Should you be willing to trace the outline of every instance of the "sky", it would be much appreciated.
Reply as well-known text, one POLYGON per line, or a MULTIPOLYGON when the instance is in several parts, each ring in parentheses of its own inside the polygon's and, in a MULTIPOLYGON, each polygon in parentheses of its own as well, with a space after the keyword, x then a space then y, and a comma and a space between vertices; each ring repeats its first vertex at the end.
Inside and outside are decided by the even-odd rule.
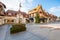
POLYGON ((38 6, 38 4, 42 5, 43 9, 44 9, 51 14, 53 14, 59 17, 60 15, 60 0, 0 0, 2 2, 6 5, 7 9, 6 7, 6 10, 17 10, 15 11, 19 10, 19 4, 21 3, 22 8, 21 6, 20 10, 28 13, 28 11, 38 6))

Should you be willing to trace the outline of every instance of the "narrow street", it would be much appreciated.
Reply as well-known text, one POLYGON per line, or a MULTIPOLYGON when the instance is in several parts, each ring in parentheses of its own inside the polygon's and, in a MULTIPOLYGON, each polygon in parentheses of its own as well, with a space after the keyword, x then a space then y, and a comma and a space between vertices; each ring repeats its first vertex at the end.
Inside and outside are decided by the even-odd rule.
POLYGON ((0 40, 4 40, 5 38, 8 27, 8 25, 2 25, 4 26, 0 26, 0 40))

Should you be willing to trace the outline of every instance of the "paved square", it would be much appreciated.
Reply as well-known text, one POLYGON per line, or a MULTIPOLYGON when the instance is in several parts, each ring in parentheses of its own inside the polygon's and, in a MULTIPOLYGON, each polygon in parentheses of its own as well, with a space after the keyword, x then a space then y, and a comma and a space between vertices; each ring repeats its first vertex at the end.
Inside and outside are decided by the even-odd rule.
POLYGON ((58 24, 55 24, 53 23, 53 24, 28 24, 26 26, 27 27, 27 30, 23 32, 20 32, 15 34, 10 34, 10 27, 11 27, 11 25, 5 25, 0 27, 0 40, 60 40, 60 30, 58 30, 52 27, 52 28, 48 27, 48 26, 56 26, 57 25, 59 27, 60 25, 59 23, 58 24), (45 26, 45 27, 42 26, 45 26), (47 27, 46 26, 47 26, 47 27), (46 28, 45 27, 46 27, 46 28))

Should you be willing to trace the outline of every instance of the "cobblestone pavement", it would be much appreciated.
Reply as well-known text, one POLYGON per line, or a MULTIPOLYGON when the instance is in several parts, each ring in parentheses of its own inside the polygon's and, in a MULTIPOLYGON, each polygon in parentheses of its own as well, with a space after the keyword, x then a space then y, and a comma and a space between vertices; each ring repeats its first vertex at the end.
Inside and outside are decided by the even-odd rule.
POLYGON ((60 40, 59 36, 60 37, 60 29, 58 30, 57 29, 49 28, 49 27, 46 27, 46 26, 58 26, 58 27, 60 26, 60 23, 57 23, 57 24, 56 23, 52 23, 52 24, 34 24, 34 23, 31 23, 26 25, 27 30, 23 32, 17 33, 16 34, 10 34, 10 27, 11 27, 11 25, 5 25, 6 26, 0 27, 0 34, 1 34, 0 39, 3 40, 2 38, 4 33, 5 33, 5 39, 4 40, 60 40), (42 26, 45 26, 45 27, 42 26), (3 32, 5 32, 3 33, 3 32), (45 27, 46 27, 46 28, 45 27), (4 30, 4 31, 3 30, 4 30), (2 31, 3 31, 3 32, 2 31))
POLYGON ((8 27, 8 25, 2 25, 4 26, 0 26, 0 40, 4 40, 5 38, 8 27))

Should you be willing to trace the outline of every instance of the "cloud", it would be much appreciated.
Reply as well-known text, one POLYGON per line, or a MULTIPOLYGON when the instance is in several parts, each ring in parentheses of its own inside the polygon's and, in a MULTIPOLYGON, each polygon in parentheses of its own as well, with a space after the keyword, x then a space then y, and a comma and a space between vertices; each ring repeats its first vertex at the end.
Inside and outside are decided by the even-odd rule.
POLYGON ((60 6, 56 6, 58 7, 53 7, 48 10, 51 12, 53 12, 60 11, 60 6))
POLYGON ((28 12, 29 8, 30 10, 31 8, 33 5, 32 5, 34 1, 35 0, 0 0, 2 2, 6 5, 8 11, 8 9, 16 10, 19 10, 19 4, 20 2, 22 6, 21 9, 22 11, 27 12, 28 12))
POLYGON ((55 6, 57 7, 52 7, 49 9, 49 13, 51 13, 57 16, 60 16, 60 6, 55 6))
POLYGON ((30 10, 33 5, 33 1, 35 0, 20 0, 20 1, 22 5, 21 10, 23 11, 28 12, 29 8, 30 10))
POLYGON ((35 0, 26 0, 30 3, 31 3, 35 0))

